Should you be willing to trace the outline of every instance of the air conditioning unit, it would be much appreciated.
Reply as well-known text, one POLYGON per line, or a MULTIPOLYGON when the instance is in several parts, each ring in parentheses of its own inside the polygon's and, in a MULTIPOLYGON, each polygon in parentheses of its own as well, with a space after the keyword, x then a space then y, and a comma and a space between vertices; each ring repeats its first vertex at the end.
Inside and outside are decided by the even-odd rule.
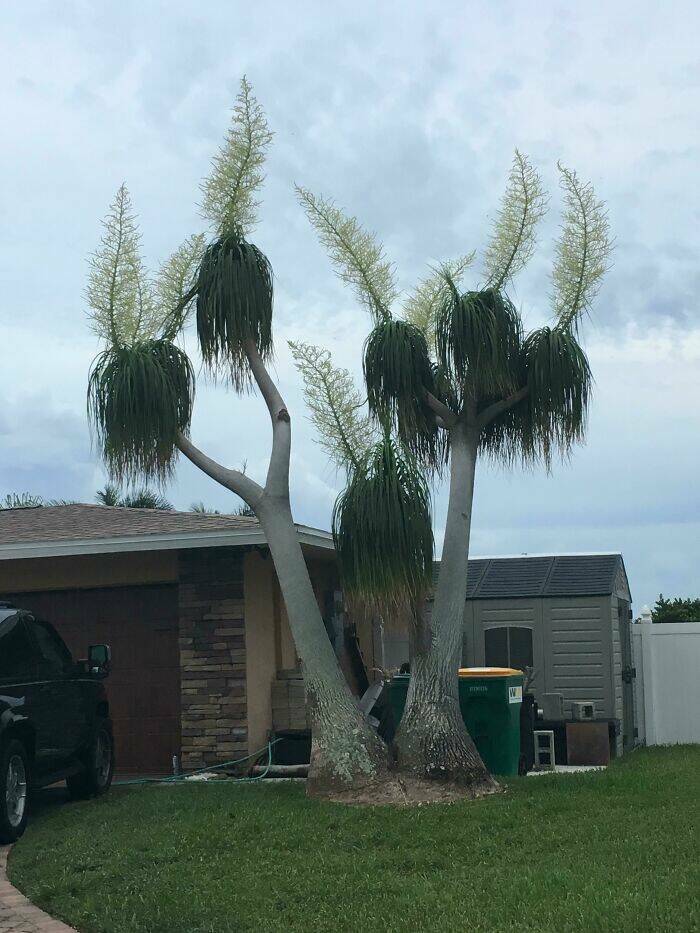
POLYGON ((572 715, 574 720, 581 721, 590 721, 595 719, 595 703, 591 701, 572 702, 572 715))

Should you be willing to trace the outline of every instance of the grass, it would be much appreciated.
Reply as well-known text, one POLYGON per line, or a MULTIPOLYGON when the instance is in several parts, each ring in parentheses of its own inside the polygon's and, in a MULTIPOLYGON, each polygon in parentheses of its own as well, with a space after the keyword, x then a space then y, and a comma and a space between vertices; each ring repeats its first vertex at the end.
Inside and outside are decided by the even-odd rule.
POLYGON ((603 772, 511 780, 506 795, 480 801, 403 810, 384 808, 358 809, 307 800, 300 786, 222 784, 115 789, 102 800, 58 807, 39 815, 12 853, 10 879, 36 903, 86 933, 227 933, 231 931, 484 931, 688 931, 700 929, 700 746, 636 751, 603 772))

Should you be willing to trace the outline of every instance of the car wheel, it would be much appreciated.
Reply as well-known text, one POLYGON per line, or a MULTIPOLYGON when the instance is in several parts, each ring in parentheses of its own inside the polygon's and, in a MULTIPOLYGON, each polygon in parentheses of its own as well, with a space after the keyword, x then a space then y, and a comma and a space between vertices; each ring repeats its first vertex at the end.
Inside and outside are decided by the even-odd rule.
POLYGON ((83 761, 83 770, 67 779, 67 784, 70 795, 75 799, 82 799, 101 795, 107 791, 111 785, 114 769, 114 746, 112 733, 108 723, 102 723, 97 730, 87 754, 83 761))
POLYGON ((0 844, 14 843, 23 833, 27 822, 29 804, 29 761, 25 747, 20 741, 10 739, 0 750, 0 844))

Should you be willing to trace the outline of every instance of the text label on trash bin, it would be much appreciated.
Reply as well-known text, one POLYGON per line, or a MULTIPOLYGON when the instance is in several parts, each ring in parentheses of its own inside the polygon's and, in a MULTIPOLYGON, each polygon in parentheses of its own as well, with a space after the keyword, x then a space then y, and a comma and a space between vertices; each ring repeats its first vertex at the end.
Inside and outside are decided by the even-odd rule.
POLYGON ((509 704, 520 703, 522 702, 523 690, 522 686, 509 686, 509 704))

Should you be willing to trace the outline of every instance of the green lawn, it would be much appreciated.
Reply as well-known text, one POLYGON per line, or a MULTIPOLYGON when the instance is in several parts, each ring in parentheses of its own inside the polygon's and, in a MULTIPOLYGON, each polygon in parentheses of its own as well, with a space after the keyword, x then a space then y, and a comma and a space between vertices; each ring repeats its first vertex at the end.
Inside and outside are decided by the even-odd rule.
POLYGON ((386 808, 359 809, 307 801, 300 786, 200 785, 115 789, 102 800, 47 809, 35 819, 10 859, 11 880, 33 900, 81 931, 125 933, 226 933, 230 931, 515 931, 688 931, 700 929, 700 746, 635 752, 604 772, 510 780, 507 795, 479 801, 402 810, 386 808))

